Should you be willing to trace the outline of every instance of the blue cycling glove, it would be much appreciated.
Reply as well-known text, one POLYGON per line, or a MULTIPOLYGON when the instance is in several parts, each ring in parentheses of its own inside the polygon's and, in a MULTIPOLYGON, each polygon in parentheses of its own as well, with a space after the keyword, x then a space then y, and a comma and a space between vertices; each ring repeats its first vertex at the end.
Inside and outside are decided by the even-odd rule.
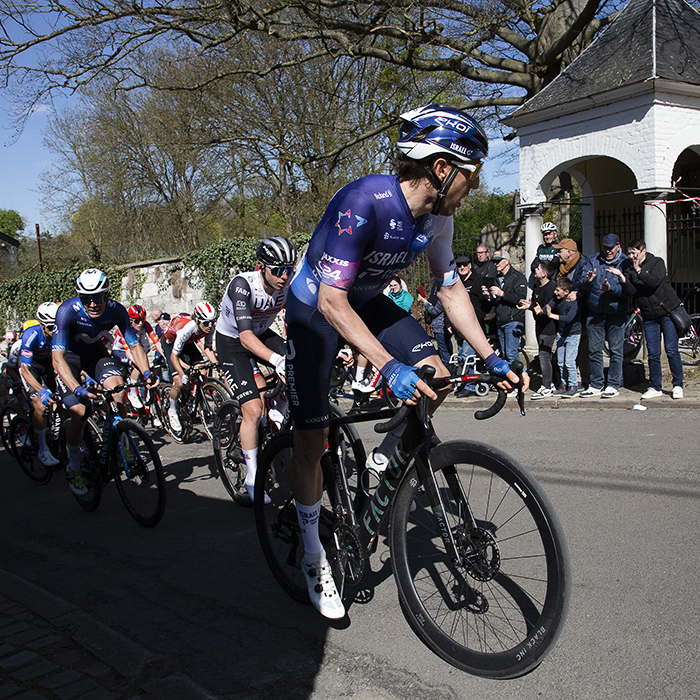
POLYGON ((484 359, 485 364, 490 373, 505 376, 511 369, 509 363, 500 357, 494 352, 484 359))
POLYGON ((39 393, 40 398, 41 402, 44 406, 48 405, 52 399, 53 395, 48 389, 42 388, 39 393))
POLYGON ((385 378, 391 391, 400 399, 405 400, 409 399, 413 396, 419 378, 415 372, 416 367, 412 367, 401 363, 395 359, 390 359, 380 370, 381 375, 385 378))
POLYGON ((79 400, 83 400, 87 401, 91 399, 90 398, 88 389, 82 386, 77 386, 73 393, 79 400))

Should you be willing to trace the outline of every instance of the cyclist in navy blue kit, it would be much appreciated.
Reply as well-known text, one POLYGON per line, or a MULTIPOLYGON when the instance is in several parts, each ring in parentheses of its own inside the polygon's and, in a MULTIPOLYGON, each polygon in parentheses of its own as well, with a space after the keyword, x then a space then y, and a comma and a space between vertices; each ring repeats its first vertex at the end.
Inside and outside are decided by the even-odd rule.
MULTIPOLYGON (((68 463, 66 471, 71 489, 77 494, 87 493, 86 482, 80 470, 79 458, 85 423, 86 407, 83 403, 97 396, 80 383, 81 370, 107 389, 122 384, 126 387, 124 366, 110 355, 112 339, 109 331, 116 326, 122 333, 131 351, 134 361, 146 381, 157 384, 157 377, 150 371, 147 357, 130 322, 126 307, 109 298, 110 281, 100 270, 89 269, 82 272, 76 282, 77 297, 66 300, 58 309, 52 341, 52 358, 57 377, 57 389, 63 404, 68 411, 67 435, 68 463)), ((113 396, 122 410, 127 392, 119 392, 113 396)))
MULTIPOLYGON (((370 175, 342 188, 333 198, 311 240, 304 260, 293 280, 288 297, 286 317, 288 334, 286 373, 290 403, 295 429, 290 478, 304 545, 302 565, 311 602, 326 617, 339 618, 345 615, 318 532, 322 485, 320 458, 325 450, 329 421, 329 377, 340 344, 344 337, 381 372, 395 395, 413 405, 421 394, 431 397, 435 409, 448 393, 439 396, 416 376, 415 367, 428 364, 436 368, 436 376, 450 376, 421 324, 381 293, 389 280, 426 250, 441 302, 452 326, 485 361, 490 371, 505 376, 501 386, 509 391, 518 380, 507 363, 492 352, 455 268, 452 241, 454 213, 471 189, 478 187, 480 168, 489 148, 486 136, 477 121, 459 109, 431 105, 403 114, 394 176, 370 175)), ((400 428, 388 440, 398 444, 402 432, 400 428)))

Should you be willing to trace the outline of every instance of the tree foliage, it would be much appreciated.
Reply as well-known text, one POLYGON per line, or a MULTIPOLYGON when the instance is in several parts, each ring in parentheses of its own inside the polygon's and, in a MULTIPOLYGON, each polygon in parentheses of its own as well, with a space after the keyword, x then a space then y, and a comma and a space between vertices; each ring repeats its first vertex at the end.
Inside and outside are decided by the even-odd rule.
POLYGON ((15 239, 19 239, 25 227, 24 223, 19 213, 15 210, 11 210, 0 209, 0 232, 15 239))

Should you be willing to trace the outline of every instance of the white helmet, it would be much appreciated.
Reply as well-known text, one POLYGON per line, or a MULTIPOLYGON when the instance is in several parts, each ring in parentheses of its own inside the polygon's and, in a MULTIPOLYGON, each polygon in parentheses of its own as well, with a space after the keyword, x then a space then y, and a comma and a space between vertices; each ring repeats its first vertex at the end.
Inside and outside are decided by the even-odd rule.
POLYGON ((541 227, 541 234, 550 233, 557 233, 558 231, 557 227, 554 223, 550 222, 544 222, 541 227))
POLYGON ((37 308, 37 318, 42 325, 51 325, 55 323, 56 316, 59 306, 54 302, 44 302, 37 308))
POLYGON ((80 274, 76 281, 76 292, 79 294, 96 294, 108 292, 110 288, 110 283, 108 277, 101 271, 97 269, 87 269, 80 274))
POLYGON ((202 302, 195 306, 192 316, 195 320, 202 321, 215 321, 217 317, 217 313, 212 305, 207 302, 202 302))

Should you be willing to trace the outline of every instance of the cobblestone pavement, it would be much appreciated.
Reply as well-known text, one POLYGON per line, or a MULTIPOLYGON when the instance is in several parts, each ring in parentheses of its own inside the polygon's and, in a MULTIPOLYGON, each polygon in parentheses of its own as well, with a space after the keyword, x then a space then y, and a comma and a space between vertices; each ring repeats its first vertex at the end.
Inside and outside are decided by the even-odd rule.
POLYGON ((173 672, 165 662, 73 605, 10 573, 0 570, 0 700, 205 700, 213 697, 181 673, 173 672))

